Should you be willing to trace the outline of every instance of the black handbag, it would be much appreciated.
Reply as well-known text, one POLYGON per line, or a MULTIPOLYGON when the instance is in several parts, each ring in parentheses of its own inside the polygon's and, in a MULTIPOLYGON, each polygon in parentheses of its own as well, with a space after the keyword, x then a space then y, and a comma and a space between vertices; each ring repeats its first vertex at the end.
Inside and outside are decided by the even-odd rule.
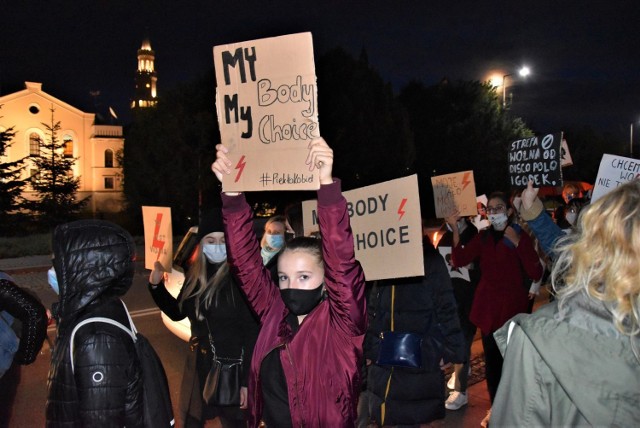
POLYGON ((225 407, 240 406, 240 393, 243 371, 244 347, 239 359, 233 358, 218 358, 211 333, 209 331, 209 338, 212 354, 212 365, 203 386, 202 396, 204 401, 207 405, 225 407))
POLYGON ((395 284, 391 289, 392 294, 391 301, 391 331, 380 332, 380 339, 378 357, 375 363, 381 366, 386 366, 412 368, 422 368, 422 353, 421 351, 423 338, 420 334, 408 332, 395 332, 394 330, 395 284))

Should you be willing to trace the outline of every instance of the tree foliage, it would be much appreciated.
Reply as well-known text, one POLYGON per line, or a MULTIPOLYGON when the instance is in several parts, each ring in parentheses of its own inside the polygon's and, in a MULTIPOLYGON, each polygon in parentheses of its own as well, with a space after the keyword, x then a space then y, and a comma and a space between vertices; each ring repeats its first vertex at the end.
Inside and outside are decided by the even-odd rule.
POLYGON ((183 232, 190 226, 197 223, 200 200, 214 197, 217 192, 215 178, 209 167, 215 158, 215 145, 219 138, 214 100, 215 88, 212 71, 188 84, 183 85, 163 95, 156 107, 136 110, 134 114, 134 121, 127 133, 123 159, 124 185, 128 216, 131 220, 131 228, 138 231, 142 224, 141 206, 167 206, 172 208, 172 220, 176 233, 183 232))
POLYGON ((40 155, 31 157, 38 173, 30 178, 30 183, 36 195, 35 200, 27 202, 27 206, 41 223, 52 226, 75 219, 88 201, 88 197, 82 200, 76 199, 80 181, 80 177, 74 177, 72 168, 78 158, 65 157, 64 152, 65 142, 59 140, 58 133, 62 127, 60 121, 55 121, 55 108, 51 107, 51 123, 42 123, 48 133, 48 138, 44 141, 40 140, 40 155))
POLYGON ((439 84, 427 87, 418 82, 409 83, 401 92, 399 97, 409 114, 416 144, 416 161, 414 168, 419 173, 421 188, 421 201, 423 209, 423 216, 433 212, 433 194, 430 181, 430 176, 469 170, 473 170, 477 193, 480 194, 502 189, 507 190, 508 177, 507 160, 508 144, 515 139, 533 135, 519 118, 512 117, 502 108, 494 87, 488 84, 475 81, 461 81, 453 83, 443 79, 439 84))
POLYGON ((582 181, 593 184, 595 182, 601 159, 604 153, 613 154, 623 156, 630 156, 625 147, 619 143, 619 139, 611 135, 598 133, 586 126, 582 127, 568 128, 564 131, 563 136, 567 141, 573 165, 563 168, 563 180, 572 181, 582 181))
MULTIPOLYGON (((24 201, 21 195, 26 184, 25 180, 21 179, 22 174, 25 167, 23 159, 11 162, 0 162, 0 231, 4 234, 14 227, 14 221, 23 207, 24 201)), ((0 131, 0 157, 5 155, 7 149, 13 144, 12 141, 16 133, 13 126, 3 131, 0 131)))
POLYGON ((369 66, 364 52, 358 60, 354 59, 341 49, 335 49, 322 56, 317 63, 319 118, 321 133, 336 154, 334 169, 334 175, 342 179, 344 188, 356 188, 404 176, 411 174, 415 155, 414 144, 408 118, 405 111, 394 96, 391 86, 383 81, 379 74, 369 66))

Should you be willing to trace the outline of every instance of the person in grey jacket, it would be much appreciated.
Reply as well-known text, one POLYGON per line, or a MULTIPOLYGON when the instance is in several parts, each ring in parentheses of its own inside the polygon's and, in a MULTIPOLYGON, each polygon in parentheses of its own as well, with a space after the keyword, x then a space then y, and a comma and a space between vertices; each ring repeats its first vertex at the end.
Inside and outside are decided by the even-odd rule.
POLYGON ((57 334, 48 377, 48 394, 46 406, 46 427, 139 427, 143 425, 143 396, 141 367, 132 339, 126 332, 113 325, 99 322, 88 324, 77 330, 74 338, 73 359, 75 370, 71 367, 70 341, 75 326, 85 319, 93 317, 108 317, 128 327, 130 319, 120 299, 131 286, 135 267, 135 247, 133 239, 127 231, 112 223, 100 220, 81 220, 60 225, 53 231, 53 271, 48 277, 53 289, 59 292, 59 301, 51 308, 57 323, 57 334))
POLYGON ((517 315, 493 335, 504 355, 503 378, 492 407, 491 426, 636 426, 640 418, 640 271, 637 264, 640 259, 640 179, 620 186, 586 208, 581 214, 575 231, 559 240, 554 252, 556 258, 552 273, 552 282, 559 298, 530 315, 517 315))

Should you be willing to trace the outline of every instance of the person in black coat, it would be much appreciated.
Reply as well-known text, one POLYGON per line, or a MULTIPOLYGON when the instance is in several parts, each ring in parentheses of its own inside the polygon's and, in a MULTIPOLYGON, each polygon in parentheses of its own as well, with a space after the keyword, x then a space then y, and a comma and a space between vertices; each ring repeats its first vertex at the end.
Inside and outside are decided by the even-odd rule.
POLYGON ((0 379, 0 426, 9 426, 15 394, 21 377, 21 365, 27 365, 34 362, 41 348, 46 337, 47 324, 48 318, 44 306, 33 295, 16 285, 11 277, 3 272, 0 272, 0 315, 6 326, 14 328, 18 332, 19 343, 10 366, 0 379), (6 322, 13 317, 13 325, 9 326, 6 322))
POLYGON ((198 228, 198 244, 195 261, 187 270, 185 281, 178 296, 174 298, 164 286, 162 265, 157 261, 149 279, 149 290, 158 307, 172 320, 177 321, 188 318, 191 325, 191 337, 181 386, 179 412, 183 427, 202 427, 207 420, 218 418, 224 427, 235 427, 246 426, 244 411, 247 403, 247 382, 250 363, 259 328, 258 323, 243 294, 230 273, 226 260, 226 249, 220 209, 204 213, 198 228), (240 407, 220 407, 208 405, 203 401, 203 387, 212 364, 213 357, 208 334, 211 333, 218 358, 243 358, 243 375, 240 407))
POLYGON ((135 244, 131 235, 119 226, 105 220, 80 220, 57 226, 53 233, 53 272, 49 280, 54 290, 59 290, 59 301, 52 305, 52 313, 57 322, 57 333, 48 378, 48 394, 46 406, 46 427, 72 426, 95 427, 140 427, 144 424, 142 374, 134 343, 130 335, 116 326, 98 322, 88 324, 78 329, 71 348, 71 337, 75 327, 85 319, 95 317, 110 318, 124 325, 129 325, 129 316, 120 298, 131 288, 135 267, 135 244))
POLYGON ((372 289, 369 302, 370 325, 366 335, 364 352, 368 365, 367 387, 370 394, 370 419, 379 425, 414 425, 427 423, 445 417, 444 374, 440 363, 460 363, 464 361, 464 339, 461 331, 449 274, 442 258, 429 241, 424 241, 424 277, 417 277, 378 281, 372 289), (422 336, 421 351, 422 359, 420 368, 405 368, 384 366, 377 364, 381 333, 391 330, 392 304, 394 331, 416 333, 422 336))

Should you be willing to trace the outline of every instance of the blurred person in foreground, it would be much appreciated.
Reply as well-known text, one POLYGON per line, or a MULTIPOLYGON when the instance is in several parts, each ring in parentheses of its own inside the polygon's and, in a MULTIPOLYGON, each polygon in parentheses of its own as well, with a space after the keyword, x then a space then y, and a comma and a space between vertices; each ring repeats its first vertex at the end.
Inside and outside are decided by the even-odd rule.
MULTIPOLYGON (((640 418, 640 195, 640 181, 636 180, 620 186, 583 210, 574 232, 561 238, 557 243, 551 278, 558 300, 541 308, 531 315, 517 315, 494 334, 504 356, 503 375, 505 382, 500 384, 493 404, 491 426, 636 426, 640 418)), ((531 185, 522 196, 526 207, 537 192, 531 185)))
POLYGON ((0 374, 0 427, 9 426, 17 387, 21 379, 21 365, 27 365, 33 363, 38 355, 46 337, 47 323, 48 319, 46 310, 39 300, 29 292, 15 284, 13 278, 4 272, 0 272, 0 323, 3 323, 0 348, 2 362, 1 366, 8 369, 0 374))

